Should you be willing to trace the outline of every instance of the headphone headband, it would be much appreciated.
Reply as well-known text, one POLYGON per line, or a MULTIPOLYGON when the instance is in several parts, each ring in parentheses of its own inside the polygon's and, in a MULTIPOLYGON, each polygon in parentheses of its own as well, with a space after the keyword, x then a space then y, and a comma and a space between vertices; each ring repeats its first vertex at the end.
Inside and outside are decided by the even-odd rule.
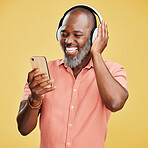
POLYGON ((74 6, 70 8, 65 12, 63 17, 65 17, 67 13, 76 8, 84 8, 88 10, 92 13, 96 14, 98 16, 100 23, 101 23, 103 19, 102 18, 100 14, 97 10, 90 6, 86 5, 77 5, 75 6, 74 6))
POLYGON ((74 6, 68 9, 64 14, 59 23, 58 28, 59 29, 62 25, 62 23, 64 19, 67 14, 67 13, 76 8, 83 8, 89 10, 93 15, 93 13, 97 15, 99 19, 100 23, 101 23, 103 19, 99 12, 97 10, 90 6, 86 5, 78 5, 74 6))

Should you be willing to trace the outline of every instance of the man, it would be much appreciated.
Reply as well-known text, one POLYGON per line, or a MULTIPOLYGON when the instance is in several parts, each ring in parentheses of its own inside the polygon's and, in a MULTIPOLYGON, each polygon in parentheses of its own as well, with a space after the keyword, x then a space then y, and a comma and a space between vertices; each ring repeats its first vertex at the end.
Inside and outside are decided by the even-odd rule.
POLYGON ((90 40, 91 32, 95 26, 95 18, 93 13, 84 8, 78 7, 73 9, 67 13, 63 20, 60 32, 60 37, 59 41, 64 53, 65 57, 64 59, 48 62, 49 71, 52 79, 41 83, 38 82, 48 76, 45 74, 41 74, 37 76, 33 76, 40 70, 36 69, 29 72, 28 77, 28 83, 26 83, 24 92, 17 119, 18 124, 18 128, 22 135, 28 135, 36 126, 39 113, 40 113, 40 123, 41 139, 40 148, 61 148, 65 147, 80 148, 104 148, 104 143, 107 131, 107 124, 111 111, 114 112, 120 110, 124 105, 128 97, 128 92, 126 88, 126 73, 121 65, 111 62, 103 60, 102 53, 107 45, 108 39, 108 34, 107 23, 103 20, 101 24, 98 28, 98 34, 92 46, 90 40), (48 84, 52 84, 51 88, 45 88, 48 84))

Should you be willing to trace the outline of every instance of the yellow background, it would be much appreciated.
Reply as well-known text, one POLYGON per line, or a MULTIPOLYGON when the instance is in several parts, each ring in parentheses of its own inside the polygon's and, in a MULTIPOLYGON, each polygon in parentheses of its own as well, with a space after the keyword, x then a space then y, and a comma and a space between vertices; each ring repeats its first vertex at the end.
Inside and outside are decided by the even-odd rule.
POLYGON ((27 74, 31 69, 29 58, 33 55, 45 55, 48 60, 52 60, 63 57, 62 51, 55 37, 56 30, 60 19, 65 11, 70 7, 77 4, 87 4, 97 9, 108 23, 109 35, 109 40, 108 45, 103 54, 104 59, 119 63, 124 66, 127 72, 128 84, 128 88, 130 96, 124 107, 121 111, 112 114, 108 124, 108 133, 106 141, 106 148, 148 148, 148 110, 147 106, 148 102, 148 89, 147 85, 148 81, 148 44, 147 46, 148 40, 148 0, 74 0, 76 1, 68 0, 61 0, 57 1, 45 0, 0 0, 0 68, 1 72, 0 77, 0 143, 0 148, 8 148, 12 147, 19 148, 35 148, 39 147, 40 140, 38 127, 29 135, 25 137, 21 136, 17 130, 16 118, 19 107, 19 104, 22 96, 24 84, 27 78, 27 74))

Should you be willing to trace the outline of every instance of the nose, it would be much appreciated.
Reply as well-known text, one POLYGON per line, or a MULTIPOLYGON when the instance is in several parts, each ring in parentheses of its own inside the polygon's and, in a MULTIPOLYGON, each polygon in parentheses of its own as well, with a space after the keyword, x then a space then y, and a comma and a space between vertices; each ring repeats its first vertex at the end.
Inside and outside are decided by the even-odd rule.
POLYGON ((65 43, 68 44, 72 44, 74 41, 73 37, 70 35, 65 39, 65 43))

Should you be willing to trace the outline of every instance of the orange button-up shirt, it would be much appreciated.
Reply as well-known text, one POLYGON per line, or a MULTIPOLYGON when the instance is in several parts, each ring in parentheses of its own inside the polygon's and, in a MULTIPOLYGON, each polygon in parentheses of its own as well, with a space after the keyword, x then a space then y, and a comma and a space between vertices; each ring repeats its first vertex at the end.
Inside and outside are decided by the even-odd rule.
MULTIPOLYGON (((66 66, 63 59, 60 60, 52 61, 48 62, 48 65, 51 78, 54 79, 54 84, 57 88, 55 90, 46 94, 43 100, 40 117, 40 122, 39 122, 41 138, 40 144, 40 148, 104 148, 104 143, 106 138, 107 130, 107 123, 111 112, 107 109, 103 103, 99 93, 95 76, 92 59, 89 63, 85 68, 84 67, 75 80, 71 68, 66 66)), ((122 86, 126 87, 126 73, 121 65, 113 62, 105 61, 105 63, 111 73, 114 77, 122 86)), ((27 83, 26 83, 22 100, 26 100, 30 92, 27 83)))

